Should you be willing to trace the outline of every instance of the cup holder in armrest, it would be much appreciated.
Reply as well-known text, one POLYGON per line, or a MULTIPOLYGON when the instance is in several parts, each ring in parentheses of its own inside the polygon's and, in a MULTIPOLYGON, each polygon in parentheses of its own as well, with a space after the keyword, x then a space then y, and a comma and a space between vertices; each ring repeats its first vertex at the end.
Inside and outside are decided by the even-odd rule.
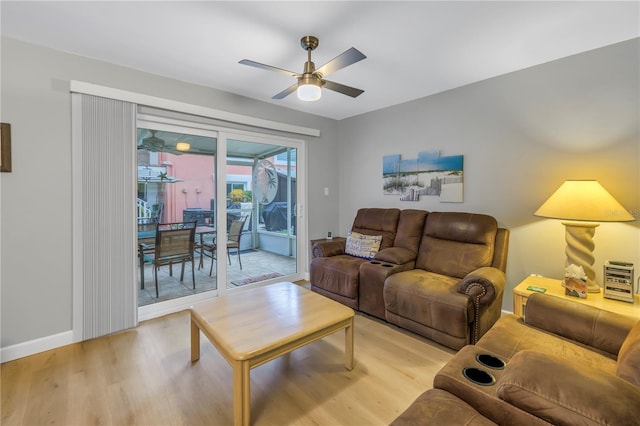
POLYGON ((476 368, 468 367, 463 369, 462 373, 465 378, 476 384, 484 386, 489 386, 495 384, 496 381, 493 375, 483 370, 476 368))
POLYGON ((379 261, 377 261, 373 260, 375 261, 370 261, 370 264, 375 265, 379 265, 383 267, 390 268, 391 268, 395 265, 387 263, 383 263, 379 261))
POLYGON ((494 369, 503 369, 506 365, 505 361, 499 358, 489 354, 476 354, 476 360, 481 364, 487 367, 494 369))

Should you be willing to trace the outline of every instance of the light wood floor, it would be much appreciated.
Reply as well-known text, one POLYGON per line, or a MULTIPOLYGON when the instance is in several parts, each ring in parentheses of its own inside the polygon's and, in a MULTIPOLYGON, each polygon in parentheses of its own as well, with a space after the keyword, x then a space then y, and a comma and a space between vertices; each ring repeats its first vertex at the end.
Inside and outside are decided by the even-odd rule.
MULTIPOLYGON (((190 363, 189 315, 186 311, 143 322, 135 329, 49 351, 1 364, 1 425, 232 425, 232 369, 205 338, 201 339, 201 360, 190 363)), ((344 367, 344 333, 337 333, 252 370, 251 375, 251 420, 254 425, 387 425, 396 417, 420 394, 431 387, 434 374, 451 358, 453 351, 365 315, 357 315, 355 322, 355 369, 349 372, 344 367)))

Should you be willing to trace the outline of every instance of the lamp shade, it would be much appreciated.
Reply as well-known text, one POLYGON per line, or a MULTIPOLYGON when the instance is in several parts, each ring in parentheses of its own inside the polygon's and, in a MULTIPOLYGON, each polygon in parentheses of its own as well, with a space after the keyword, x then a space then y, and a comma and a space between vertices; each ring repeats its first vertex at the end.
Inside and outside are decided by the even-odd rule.
POLYGON ((569 220, 603 222, 622 222, 635 220, 631 214, 601 186, 597 180, 567 180, 552 194, 534 214, 541 217, 569 220))

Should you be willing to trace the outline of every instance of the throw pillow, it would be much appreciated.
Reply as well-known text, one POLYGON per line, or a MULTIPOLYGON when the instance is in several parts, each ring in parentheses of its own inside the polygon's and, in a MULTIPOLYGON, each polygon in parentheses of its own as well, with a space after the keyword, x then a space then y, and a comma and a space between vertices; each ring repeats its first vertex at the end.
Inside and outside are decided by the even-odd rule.
POLYGON ((355 232, 349 232, 346 243, 345 253, 354 256, 369 259, 373 259, 378 251, 382 240, 382 236, 373 236, 362 234, 355 232))

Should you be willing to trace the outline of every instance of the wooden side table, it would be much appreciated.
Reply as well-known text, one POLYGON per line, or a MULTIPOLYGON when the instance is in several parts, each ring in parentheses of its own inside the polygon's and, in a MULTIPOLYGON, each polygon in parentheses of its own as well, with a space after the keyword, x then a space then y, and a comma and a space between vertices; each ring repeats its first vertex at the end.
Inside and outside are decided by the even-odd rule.
POLYGON ((319 242, 337 241, 341 241, 346 240, 346 237, 341 237, 337 236, 339 237, 334 237, 331 239, 323 238, 310 240, 311 247, 314 243, 319 242))
POLYGON ((612 312, 618 313, 636 319, 640 319, 640 295, 635 295, 635 303, 631 303, 617 300, 604 298, 602 293, 588 293, 585 299, 565 295, 565 290, 560 279, 554 279, 538 276, 529 276, 514 288, 513 292, 514 310, 514 314, 523 318, 528 297, 535 292, 527 289, 530 286, 545 288, 548 295, 564 298, 612 312))
POLYGON ((312 252, 313 245, 318 242, 319 243, 327 242, 332 241, 341 241, 346 240, 346 237, 334 237, 331 239, 323 238, 310 240, 310 249, 312 252))

